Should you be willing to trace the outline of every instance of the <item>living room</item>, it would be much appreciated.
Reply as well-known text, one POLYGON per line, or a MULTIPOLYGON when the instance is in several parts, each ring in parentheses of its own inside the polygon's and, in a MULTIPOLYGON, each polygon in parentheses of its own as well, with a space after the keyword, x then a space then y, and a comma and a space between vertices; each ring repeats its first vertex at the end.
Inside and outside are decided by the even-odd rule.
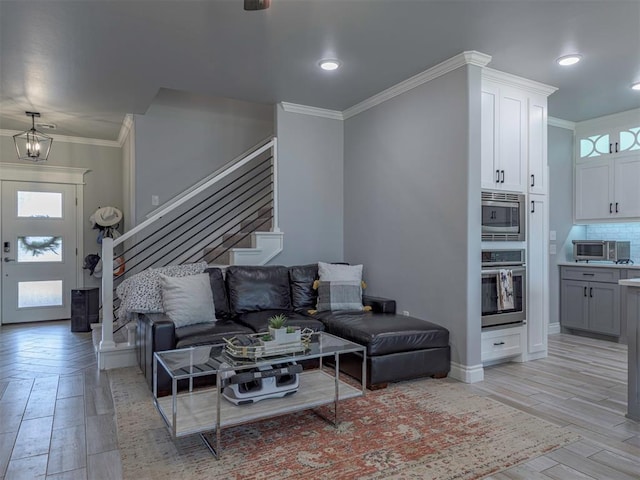
MULTIPOLYGON (((156 195, 161 205, 243 151, 272 134, 278 138, 279 186, 279 225, 284 235, 285 248, 270 264, 297 265, 325 260, 364 264, 367 293, 396 299, 398 309, 445 326, 451 332, 452 360, 462 373, 482 365, 478 316, 481 243, 479 239, 480 160, 480 99, 482 67, 466 64, 354 115, 346 114, 358 101, 344 107, 307 103, 294 95, 276 97, 270 102, 257 102, 250 97, 218 90, 215 95, 200 85, 176 88, 172 81, 157 85, 159 90, 139 101, 145 105, 127 110, 131 120, 110 123, 109 137, 83 141, 69 132, 68 138, 55 138, 48 164, 90 168, 85 177, 84 216, 107 204, 124 210, 124 231, 128 230, 156 208, 151 199, 156 195), (228 125, 243 125, 231 133, 228 125)), ((572 121, 549 127, 549 169, 565 174, 573 165, 572 121)), ((437 57, 411 73, 357 95, 361 102, 411 77, 463 52, 455 49, 449 55, 437 57)), ((571 210, 572 199, 565 195, 569 186, 551 181, 549 196, 553 209, 571 210)), ((16 163, 12 136, 3 134, 0 138, 1 162, 16 163)), ((98 252, 93 230, 84 221, 83 254, 98 252)), ((2 111, 1 127, 12 131, 6 122, 26 108, 15 105, 2 111)), ((570 215, 551 226, 551 230, 566 231, 567 239, 573 220, 570 215)), ((64 127, 64 122, 48 120, 47 101, 31 101, 46 120, 64 127)), ((83 272, 84 286, 99 286, 99 280, 83 272)), ((631 102, 606 114, 638 108, 635 97, 631 102)), ((549 98, 550 115, 554 116, 554 97, 566 89, 562 87, 549 98)), ((482 51, 500 62, 499 50, 482 51)), ((249 15, 276 12, 276 1, 267 12, 245 12, 249 15)), ((577 115, 560 119, 578 121, 589 117, 577 115)), ((549 276, 558 274, 554 264, 549 267, 549 276)), ((460 11, 441 12, 446 17, 460 11)), ((333 95, 340 93, 334 85, 331 89, 333 95)), ((330 83, 341 77, 326 77, 330 83)), ((345 57, 343 67, 350 67, 345 57)))

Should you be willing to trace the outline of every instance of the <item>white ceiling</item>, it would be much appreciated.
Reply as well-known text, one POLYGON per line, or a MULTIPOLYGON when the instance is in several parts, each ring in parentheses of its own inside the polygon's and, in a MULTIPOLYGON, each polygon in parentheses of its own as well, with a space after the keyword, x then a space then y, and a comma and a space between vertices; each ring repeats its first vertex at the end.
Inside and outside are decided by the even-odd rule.
POLYGON ((631 91, 630 84, 640 80, 640 0, 470 0, 273 0, 270 10, 245 12, 241 0, 190 1, 180 0, 42 0, 0 1, 0 129, 23 130, 31 126, 24 110, 41 111, 41 121, 58 125, 52 133, 115 140, 126 113, 144 114, 160 88, 271 104, 282 101, 341 111, 465 50, 476 50, 493 56, 492 67, 560 88, 549 100, 549 115, 573 122, 640 107, 640 92, 631 91), (554 63, 558 56, 579 51, 584 57, 580 64, 563 69, 554 63), (323 72, 316 65, 322 57, 337 57, 344 63, 340 71, 323 72))

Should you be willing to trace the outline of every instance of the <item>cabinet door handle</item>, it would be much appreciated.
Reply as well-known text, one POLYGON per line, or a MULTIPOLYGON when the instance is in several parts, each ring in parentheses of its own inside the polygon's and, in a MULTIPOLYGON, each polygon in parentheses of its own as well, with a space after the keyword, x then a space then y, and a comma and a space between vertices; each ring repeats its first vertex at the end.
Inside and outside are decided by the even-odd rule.
POLYGON ((496 170, 496 183, 500 183, 500 170, 496 170))
POLYGON ((531 201, 531 209, 530 211, 531 213, 535 213, 535 202, 533 201, 531 201))
POLYGON ((615 204, 615 213, 619 213, 619 204, 617 201, 615 204))
POLYGON ((535 178, 534 174, 531 174, 531 185, 529 186, 534 187, 535 185, 535 178))
POLYGON ((611 203, 610 202, 609 209, 611 215, 613 213, 612 208, 613 208, 613 204, 611 203))
POLYGON ((582 273, 583 276, 593 276, 596 274, 592 273, 582 273))
POLYGON ((493 345, 496 346, 504 345, 506 343, 503 341, 499 341, 501 342, 494 342, 493 345))
POLYGON ((504 183, 505 179, 505 171, 503 170, 499 171, 501 172, 501 179, 500 183, 504 183))
POLYGON ((610 154, 613 153, 612 149, 612 145, 610 142, 609 147, 609 152, 610 154))
POLYGON ((590 287, 589 296, 591 298, 593 298, 593 289, 594 288, 590 287))
POLYGON ((584 288, 583 295, 585 297, 587 297, 587 287, 585 286, 586 287, 582 287, 584 288))
POLYGON ((615 144, 615 152, 618 153, 619 151, 619 144, 617 141, 615 144))

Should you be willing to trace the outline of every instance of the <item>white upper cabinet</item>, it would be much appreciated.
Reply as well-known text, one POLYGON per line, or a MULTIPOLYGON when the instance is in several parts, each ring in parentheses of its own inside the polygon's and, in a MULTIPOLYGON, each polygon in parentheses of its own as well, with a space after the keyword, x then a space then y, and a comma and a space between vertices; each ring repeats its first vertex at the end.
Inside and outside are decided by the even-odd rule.
POLYGON ((547 97, 543 95, 530 95, 528 99, 528 183, 529 193, 536 194, 544 194, 548 193, 547 164, 547 97))
POLYGON ((640 152, 615 155, 615 159, 610 156, 604 158, 576 164, 575 197, 575 221, 618 221, 636 219, 640 219, 640 152))
POLYGON ((640 221, 640 109, 582 122, 576 125, 575 174, 575 219, 576 223, 599 222, 640 221))
POLYGON ((527 97, 521 90, 508 86, 488 81, 483 81, 482 92, 481 146, 481 186, 485 189, 514 191, 523 193, 527 190, 525 181, 527 161, 527 97))

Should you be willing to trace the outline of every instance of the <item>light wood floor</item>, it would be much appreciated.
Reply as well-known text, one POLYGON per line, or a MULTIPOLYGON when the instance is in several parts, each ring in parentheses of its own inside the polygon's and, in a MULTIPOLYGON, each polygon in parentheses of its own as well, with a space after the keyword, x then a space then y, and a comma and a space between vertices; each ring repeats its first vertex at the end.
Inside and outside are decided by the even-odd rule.
MULTIPOLYGON (((71 333, 68 321, 39 324, 0 326, 0 479, 118 479, 122 477, 111 394, 107 374, 98 371, 89 333, 71 333)), ((626 409, 626 347, 618 344, 569 335, 554 335, 549 338, 549 358, 523 364, 511 363, 485 368, 485 381, 467 386, 469 392, 490 397, 582 435, 581 441, 490 477, 494 480, 517 479, 640 479, 640 425, 624 417, 626 409)))

